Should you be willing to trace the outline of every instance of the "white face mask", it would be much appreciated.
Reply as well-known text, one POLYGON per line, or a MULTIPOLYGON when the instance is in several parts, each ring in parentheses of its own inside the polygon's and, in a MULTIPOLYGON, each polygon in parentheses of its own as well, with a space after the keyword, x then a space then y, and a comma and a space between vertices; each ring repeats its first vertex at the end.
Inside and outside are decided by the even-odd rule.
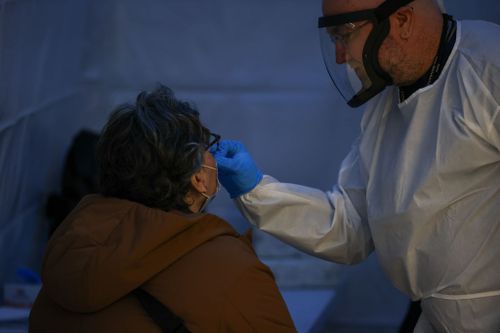
POLYGON ((216 196, 220 189, 220 183, 218 177, 218 172, 217 167, 208 166, 208 165, 203 164, 200 166, 208 169, 213 170, 214 170, 217 178, 217 183, 215 192, 210 196, 204 193, 200 193, 202 196, 206 198, 205 202, 204 202, 199 211, 200 212, 204 212, 209 204, 210 203, 211 203, 216 196))

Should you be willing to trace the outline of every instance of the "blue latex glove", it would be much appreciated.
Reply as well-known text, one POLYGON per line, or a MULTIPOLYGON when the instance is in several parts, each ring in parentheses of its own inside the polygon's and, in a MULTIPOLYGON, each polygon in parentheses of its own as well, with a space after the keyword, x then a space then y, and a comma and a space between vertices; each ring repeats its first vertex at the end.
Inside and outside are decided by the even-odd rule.
POLYGON ((224 188, 228 191, 231 198, 235 198, 251 191, 261 180, 263 176, 262 172, 257 167, 251 156, 240 141, 224 140, 219 143, 218 149, 210 150, 217 162, 219 179, 224 188))

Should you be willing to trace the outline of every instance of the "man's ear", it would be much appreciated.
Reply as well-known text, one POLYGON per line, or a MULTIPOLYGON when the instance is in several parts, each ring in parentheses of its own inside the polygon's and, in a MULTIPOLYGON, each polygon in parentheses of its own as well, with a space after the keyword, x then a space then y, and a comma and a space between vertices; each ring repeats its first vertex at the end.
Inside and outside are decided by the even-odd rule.
POLYGON ((408 40, 413 32, 415 20, 414 22, 414 11, 412 7, 408 6, 404 6, 397 10, 393 16, 394 18, 393 22, 395 25, 399 33, 399 37, 404 40, 408 40))
POLYGON ((205 193, 208 191, 207 184, 207 176, 205 172, 201 169, 200 170, 194 173, 191 177, 191 184, 196 191, 200 193, 205 193))

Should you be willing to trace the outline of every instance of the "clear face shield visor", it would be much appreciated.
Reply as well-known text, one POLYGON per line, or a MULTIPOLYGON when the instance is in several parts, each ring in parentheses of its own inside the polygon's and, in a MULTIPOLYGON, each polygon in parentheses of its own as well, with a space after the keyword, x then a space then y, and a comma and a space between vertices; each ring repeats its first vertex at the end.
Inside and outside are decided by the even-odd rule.
POLYGON ((320 42, 323 59, 328 72, 335 86, 346 102, 352 106, 351 104, 354 99, 372 86, 372 82, 366 71, 362 58, 364 42, 360 37, 360 33, 362 29, 369 29, 370 21, 366 20, 364 21, 343 23, 338 25, 321 27, 319 30, 320 36, 320 42))
POLYGON ((358 107, 382 91, 387 86, 392 84, 392 78, 381 67, 378 60, 378 53, 382 43, 388 35, 390 30, 389 17, 396 11, 414 0, 386 0, 375 8, 329 16, 323 16, 318 19, 318 27, 320 31, 320 41, 323 58, 329 74, 334 84, 340 93, 351 107, 358 107), (370 31, 363 31, 363 29, 370 29, 370 31))

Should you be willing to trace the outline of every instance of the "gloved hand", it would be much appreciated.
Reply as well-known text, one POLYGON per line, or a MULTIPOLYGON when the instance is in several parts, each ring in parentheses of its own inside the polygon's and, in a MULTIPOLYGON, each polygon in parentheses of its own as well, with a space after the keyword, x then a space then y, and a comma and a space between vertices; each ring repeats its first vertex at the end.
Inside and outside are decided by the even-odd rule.
POLYGON ((224 140, 219 143, 219 147, 211 151, 217 161, 219 181, 229 193, 231 198, 235 198, 251 191, 261 180, 263 176, 262 172, 257 167, 251 156, 240 141, 224 140))

